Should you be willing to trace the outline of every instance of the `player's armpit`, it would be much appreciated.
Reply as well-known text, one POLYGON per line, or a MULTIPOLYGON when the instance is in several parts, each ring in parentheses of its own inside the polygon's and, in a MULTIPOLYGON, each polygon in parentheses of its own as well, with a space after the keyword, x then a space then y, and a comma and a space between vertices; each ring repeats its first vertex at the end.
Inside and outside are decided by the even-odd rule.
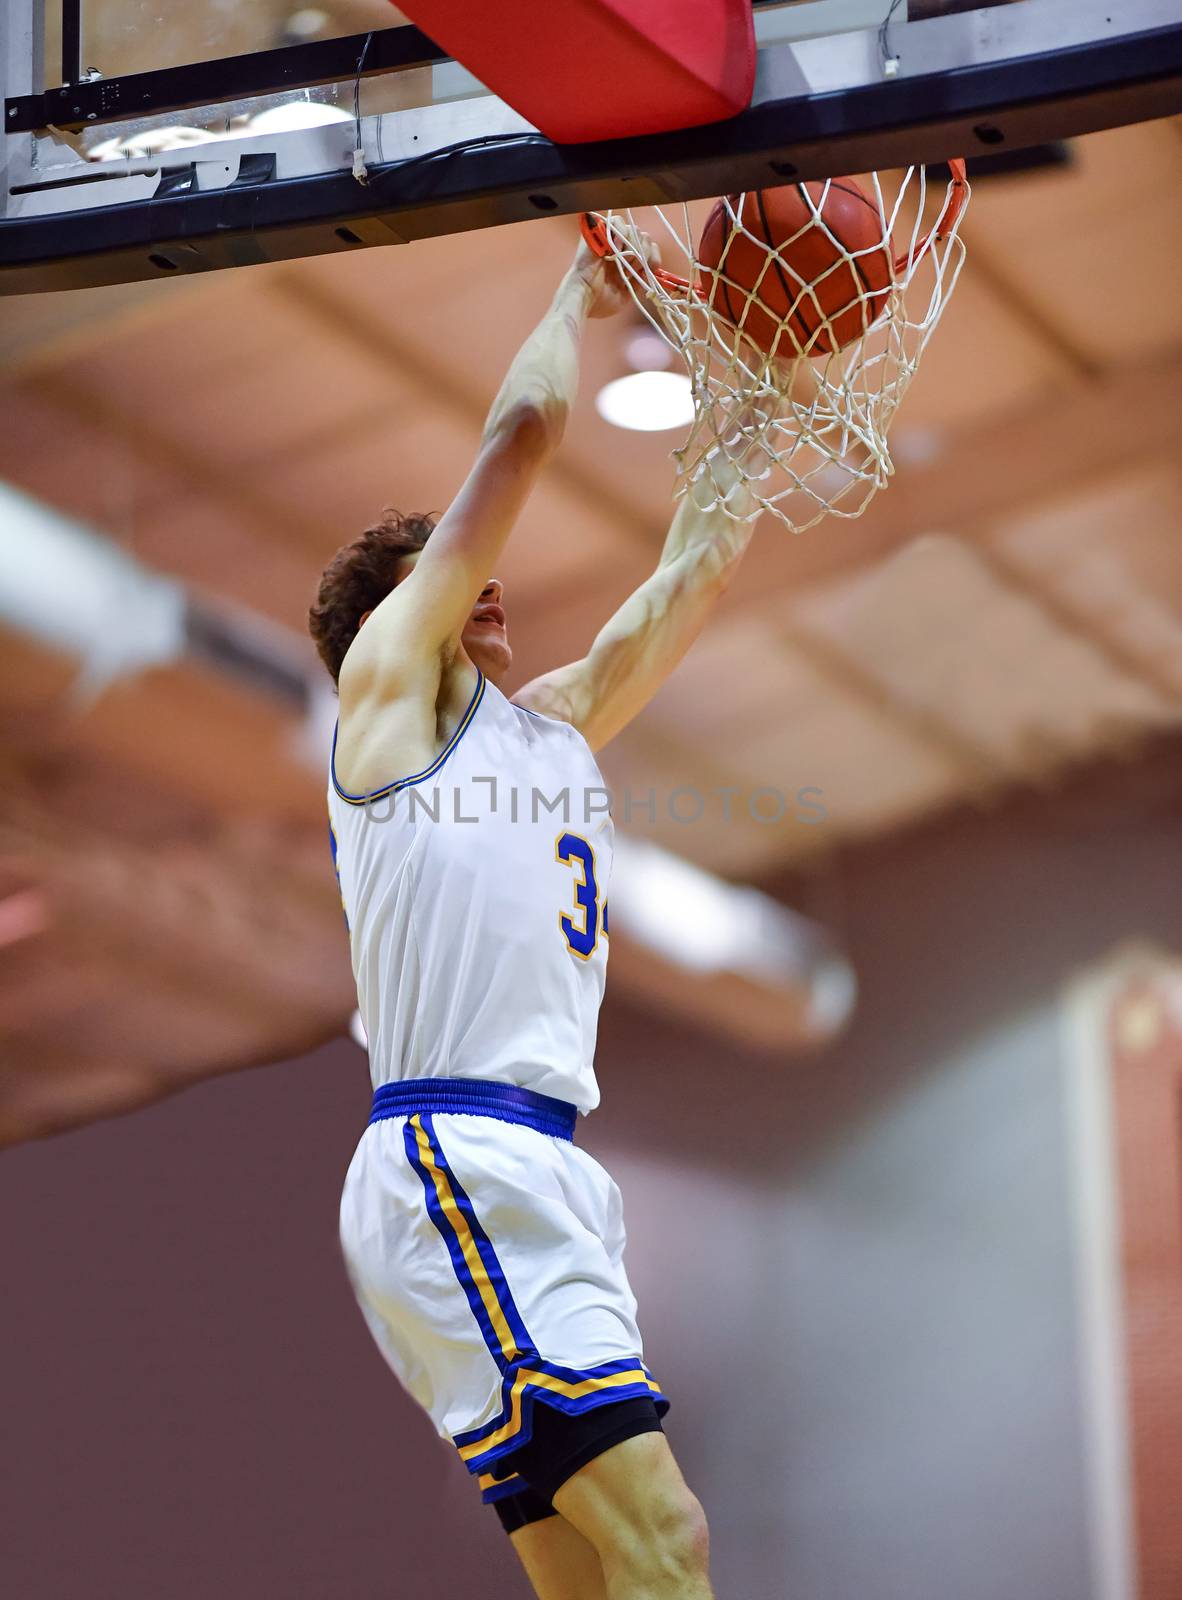
POLYGON ((513 697, 517 705, 569 722, 579 730, 593 750, 601 748, 642 710, 681 659, 700 630, 726 582, 720 567, 709 560, 698 563, 685 556, 662 565, 631 595, 600 632, 586 657, 534 679, 513 697))
POLYGON ((585 658, 545 674, 524 687, 513 699, 525 708, 566 721, 577 727, 593 750, 602 747, 641 711, 688 650, 728 583, 751 538, 753 524, 737 522, 717 508, 703 512, 684 500, 674 517, 658 567, 606 623, 585 658))
POLYGON ((588 680, 586 659, 584 658, 553 670, 532 680, 512 696, 512 703, 537 714, 569 723, 583 732, 586 714, 590 704, 590 688, 588 680))

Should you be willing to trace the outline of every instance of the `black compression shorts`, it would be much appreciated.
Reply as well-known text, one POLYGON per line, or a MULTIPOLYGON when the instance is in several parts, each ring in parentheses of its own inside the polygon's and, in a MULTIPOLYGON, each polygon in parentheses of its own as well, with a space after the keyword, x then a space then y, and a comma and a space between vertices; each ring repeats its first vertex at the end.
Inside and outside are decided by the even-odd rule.
POLYGON ((653 1399, 641 1397, 603 1405, 573 1416, 540 1402, 534 1404, 532 1439, 497 1463, 494 1476, 502 1480, 518 1473, 528 1486, 525 1490, 492 1502, 503 1525, 509 1534, 528 1524, 556 1514, 551 1497, 576 1471, 609 1449, 627 1439, 646 1432, 663 1431, 653 1399))

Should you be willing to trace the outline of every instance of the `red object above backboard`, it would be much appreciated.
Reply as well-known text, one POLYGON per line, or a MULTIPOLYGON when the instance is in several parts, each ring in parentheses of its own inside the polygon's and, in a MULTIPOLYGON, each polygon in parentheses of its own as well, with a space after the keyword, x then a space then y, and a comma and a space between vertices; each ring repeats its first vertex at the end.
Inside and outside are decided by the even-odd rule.
POLYGON ((751 0, 500 0, 496 6, 474 5, 468 0, 399 0, 399 9, 492 91, 558 144, 649 135, 713 122, 738 114, 748 106, 754 82, 756 51, 751 0))

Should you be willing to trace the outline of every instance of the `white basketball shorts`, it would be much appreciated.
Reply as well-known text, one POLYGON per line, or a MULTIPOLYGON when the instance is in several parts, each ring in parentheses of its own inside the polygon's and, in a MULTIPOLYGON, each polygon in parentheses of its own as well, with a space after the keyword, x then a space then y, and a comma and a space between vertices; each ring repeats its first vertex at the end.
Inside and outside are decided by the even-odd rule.
POLYGON ((531 1439, 533 1407, 539 1401, 572 1415, 615 1401, 650 1396, 662 1415, 669 1405, 643 1362, 635 1301, 622 1264, 625 1238, 619 1189, 601 1165, 571 1142, 576 1110, 562 1102, 511 1085, 453 1078, 415 1080, 383 1086, 347 1173, 341 1204, 341 1241, 351 1281, 371 1332, 397 1378, 430 1415, 439 1434, 452 1441, 489 1502, 525 1488, 519 1475, 497 1481, 492 1474, 496 1462, 531 1439))

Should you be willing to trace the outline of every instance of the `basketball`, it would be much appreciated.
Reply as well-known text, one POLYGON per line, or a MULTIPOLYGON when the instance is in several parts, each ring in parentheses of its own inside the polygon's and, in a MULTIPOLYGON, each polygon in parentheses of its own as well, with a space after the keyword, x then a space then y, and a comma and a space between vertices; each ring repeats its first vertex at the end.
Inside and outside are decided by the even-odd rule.
POLYGON ((713 274, 710 307, 766 353, 790 360, 794 355, 823 356, 848 347, 863 336, 883 309, 892 279, 891 247, 876 205, 855 178, 842 178, 733 195, 716 203, 702 231, 698 252, 700 266, 713 274))

